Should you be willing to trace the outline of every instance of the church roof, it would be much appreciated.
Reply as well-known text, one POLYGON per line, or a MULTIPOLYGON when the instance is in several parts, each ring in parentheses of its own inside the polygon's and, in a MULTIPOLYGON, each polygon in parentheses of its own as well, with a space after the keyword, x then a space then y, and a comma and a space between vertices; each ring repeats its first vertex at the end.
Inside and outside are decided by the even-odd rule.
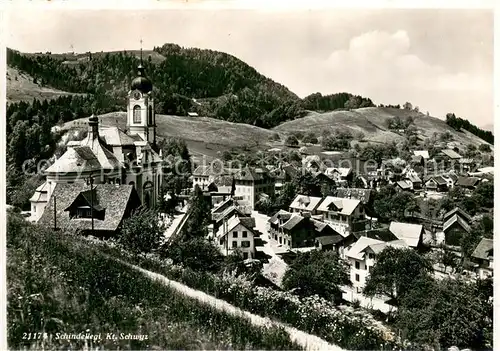
POLYGON ((144 67, 141 65, 139 65, 138 70, 138 77, 137 77, 132 81, 131 86, 131 90, 138 90, 142 92, 143 93, 147 93, 151 91, 152 91, 152 82, 145 76, 144 67))
POLYGON ((133 146, 135 141, 141 140, 139 135, 128 135, 117 127, 105 126, 99 128, 99 135, 107 145, 114 146, 133 146))
POLYGON ((70 173, 74 172, 79 173, 84 172, 97 171, 101 170, 101 165, 99 161, 92 151, 89 146, 78 146, 76 147, 71 147, 53 164, 44 171, 47 173, 70 173))

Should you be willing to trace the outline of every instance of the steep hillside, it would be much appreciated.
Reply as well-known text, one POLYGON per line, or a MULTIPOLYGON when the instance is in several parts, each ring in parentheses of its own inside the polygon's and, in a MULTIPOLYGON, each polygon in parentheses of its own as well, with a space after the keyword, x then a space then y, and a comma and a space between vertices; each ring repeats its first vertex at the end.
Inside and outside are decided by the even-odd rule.
POLYGON ((15 68, 11 67, 7 67, 7 94, 6 98, 8 103, 21 101, 32 102, 34 98, 39 100, 52 99, 62 96, 75 94, 41 85, 35 82, 34 78, 24 72, 22 72, 15 68))
MULTIPOLYGON (((180 137, 186 141, 191 153, 195 155, 200 155, 217 156, 217 152, 231 148, 237 148, 248 147, 251 149, 264 149, 267 147, 269 138, 275 132, 246 124, 228 122, 206 117, 201 117, 193 118, 180 116, 162 115, 156 115, 158 137, 180 137)), ((117 126, 122 129, 126 128, 126 112, 115 112, 99 116, 99 120, 102 125, 117 126)), ((66 130, 74 128, 87 128, 88 118, 82 118, 64 124, 62 129, 66 130)))
MULTIPOLYGON (((230 121, 268 127, 274 126, 285 120, 292 119, 303 115, 299 98, 284 86, 260 74, 251 66, 231 55, 222 52, 192 48, 185 48, 172 44, 166 44, 151 51, 144 52, 144 64, 148 77, 152 80, 159 113, 185 115, 190 111, 195 111, 202 115, 230 121), (206 104, 198 104, 192 99, 207 99, 212 99, 206 104)), ((65 91, 105 96, 108 101, 124 101, 132 80, 137 74, 136 69, 139 64, 138 51, 127 51, 78 54, 25 54, 8 48, 7 55, 7 64, 29 74, 43 84, 65 91)))
POLYGON ((484 143, 484 141, 470 133, 456 131, 447 125, 445 121, 413 111, 409 111, 401 109, 374 107, 369 107, 348 111, 336 111, 324 113, 311 112, 306 117, 283 123, 272 129, 278 132, 312 131, 319 135, 326 129, 333 131, 339 129, 352 131, 352 133, 361 132, 365 135, 365 140, 372 142, 381 142, 398 141, 403 139, 403 137, 387 128, 387 119, 395 117, 406 118, 410 116, 414 117, 414 125, 423 137, 430 137, 435 133, 441 134, 447 131, 453 135, 454 140, 465 145, 470 143, 478 145, 484 143))

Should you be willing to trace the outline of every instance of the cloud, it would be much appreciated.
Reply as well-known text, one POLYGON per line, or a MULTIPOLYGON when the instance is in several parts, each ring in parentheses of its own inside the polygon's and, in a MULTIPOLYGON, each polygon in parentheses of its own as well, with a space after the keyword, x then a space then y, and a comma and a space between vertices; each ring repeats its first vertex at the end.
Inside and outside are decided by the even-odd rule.
MULTIPOLYGON (((335 50, 325 59, 312 58, 303 62, 304 66, 315 67, 307 70, 308 79, 316 89, 324 94, 345 91, 370 97, 377 103, 387 103, 401 104, 408 101, 441 117, 456 107, 463 109, 464 117, 471 118, 477 121, 491 118, 488 111, 477 108, 477 101, 483 97, 485 101, 492 96, 492 79, 489 75, 450 71, 445 67, 427 62, 412 51, 411 40, 407 32, 401 29, 393 32, 379 31, 371 31, 351 38, 345 49, 335 50), (475 106, 467 106, 468 98, 471 105, 473 100, 475 106)), ((306 95, 312 92, 296 91, 301 95, 306 95)))

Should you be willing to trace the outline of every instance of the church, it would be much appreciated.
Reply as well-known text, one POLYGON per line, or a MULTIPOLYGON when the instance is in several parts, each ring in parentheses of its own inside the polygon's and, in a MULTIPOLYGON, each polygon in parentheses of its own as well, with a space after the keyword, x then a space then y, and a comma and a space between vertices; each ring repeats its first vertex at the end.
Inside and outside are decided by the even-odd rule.
MULTIPOLYGON (((129 212, 125 207, 136 207, 142 205, 148 207, 154 206, 158 200, 162 183, 162 169, 163 161, 156 141, 156 119, 154 107, 153 83, 147 78, 142 62, 138 68, 138 75, 132 82, 127 97, 127 127, 124 131, 117 127, 101 125, 98 118, 93 116, 88 119, 88 134, 83 140, 68 142, 67 151, 45 170, 46 181, 36 191, 31 200, 31 221, 38 221, 44 216, 56 221, 59 211, 63 221, 71 218, 80 219, 88 217, 88 208, 93 207, 91 213, 99 214, 100 218, 92 218, 92 228, 95 220, 106 222, 105 213, 119 213, 123 215, 129 212), (99 193, 112 198, 110 194, 115 193, 120 200, 115 206, 123 206, 123 209, 103 209, 97 197, 99 193), (70 208, 63 208, 63 204, 53 203, 58 193, 62 193, 70 208), (46 214, 46 207, 50 204, 54 214, 46 214), (91 199, 87 205, 84 199, 91 199), (120 197, 117 193, 123 193, 120 197)), ((101 203, 108 202, 103 197, 101 203)), ((107 203, 113 208, 113 203, 107 203)))

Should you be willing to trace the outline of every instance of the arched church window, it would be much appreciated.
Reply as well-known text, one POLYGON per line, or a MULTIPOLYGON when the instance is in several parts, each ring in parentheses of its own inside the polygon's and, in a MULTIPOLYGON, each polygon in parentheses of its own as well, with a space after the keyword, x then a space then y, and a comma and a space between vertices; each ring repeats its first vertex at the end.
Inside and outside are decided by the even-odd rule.
POLYGON ((135 105, 133 109, 133 123, 141 123, 141 107, 139 105, 135 105))
POLYGON ((153 111, 152 106, 149 106, 149 125, 152 125, 153 123, 153 111))

